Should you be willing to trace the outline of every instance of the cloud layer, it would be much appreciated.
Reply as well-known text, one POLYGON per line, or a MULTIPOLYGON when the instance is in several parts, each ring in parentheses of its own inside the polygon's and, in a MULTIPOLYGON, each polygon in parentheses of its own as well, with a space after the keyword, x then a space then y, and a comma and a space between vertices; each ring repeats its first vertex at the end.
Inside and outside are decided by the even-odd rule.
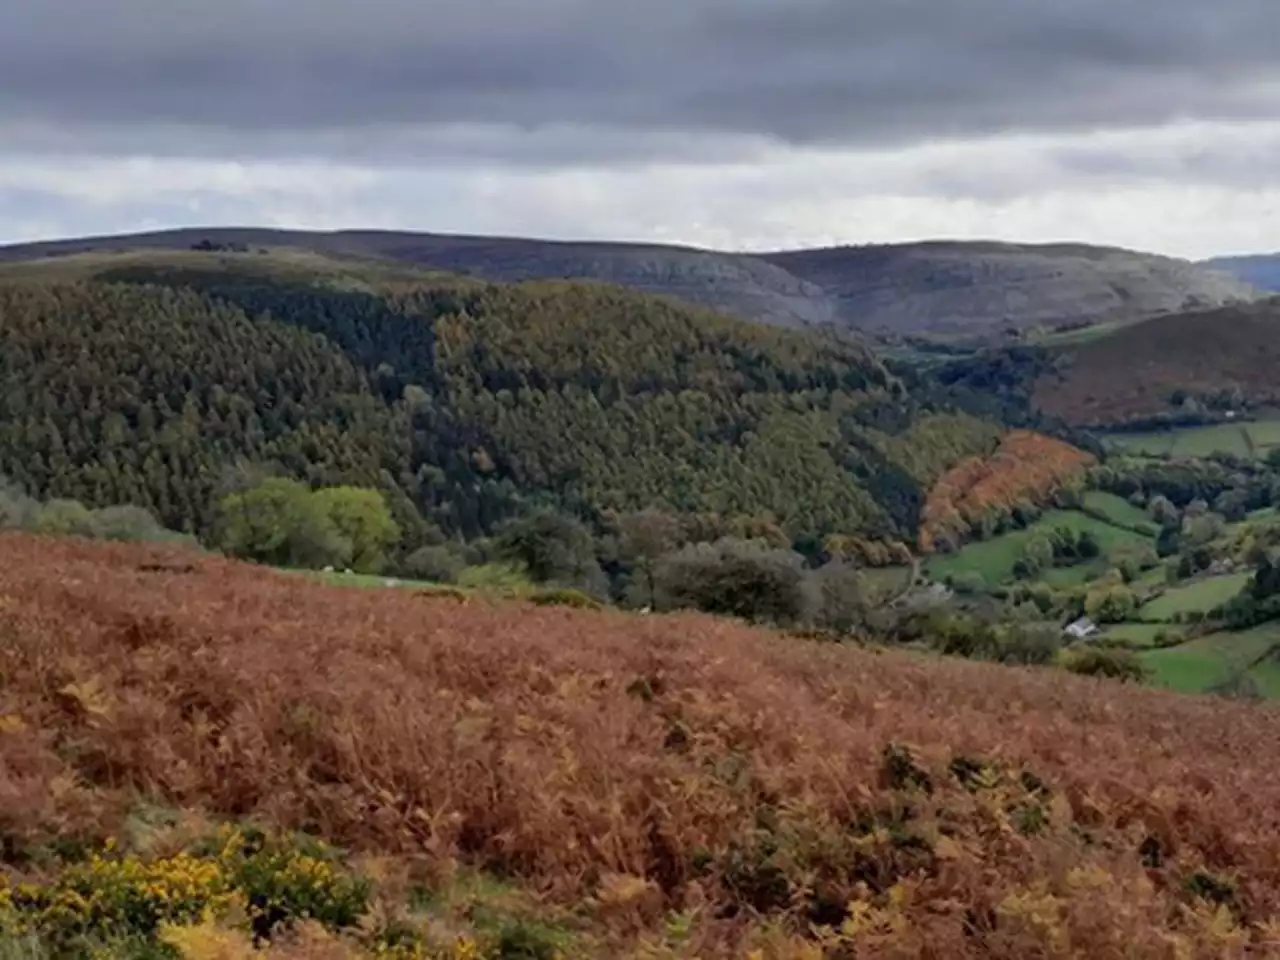
POLYGON ((220 0, 117 0, 108 12, 86 0, 22 0, 0 20, 0 233, 128 226, 230 216, 261 221, 302 214, 342 223, 577 235, 644 236, 753 246, 838 240, 899 239, 899 232, 1066 236, 1197 253, 1211 242, 1236 249, 1273 238, 1262 222, 1280 167, 1280 35, 1268 0, 1085 0, 1056 4, 1008 0, 574 0, 220 0), (1219 219, 1200 233, 1172 226, 1190 211, 1219 219), (1145 229, 1131 222, 1156 203, 1175 203, 1145 229))
POLYGON ((68 122, 199 124, 238 130, 299 130, 430 124, 560 125, 761 135, 789 141, 860 144, 1018 129, 1159 123, 1185 116, 1252 117, 1273 110, 1280 40, 1269 0, 1125 0, 1084 0, 1055 4, 992 0, 650 0, 642 4, 603 0, 274 0, 120 0, 106 13, 82 0, 30 2, 0 34, 0 83, 9 117, 68 122))

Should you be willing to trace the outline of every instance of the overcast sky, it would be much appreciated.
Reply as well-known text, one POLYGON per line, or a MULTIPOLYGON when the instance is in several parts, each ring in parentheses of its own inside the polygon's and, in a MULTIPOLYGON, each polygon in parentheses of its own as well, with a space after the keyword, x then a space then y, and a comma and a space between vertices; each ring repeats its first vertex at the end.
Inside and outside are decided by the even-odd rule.
POLYGON ((195 224, 370 227, 565 237, 666 240, 737 249, 951 237, 1092 241, 1191 256, 1280 249, 1280 37, 1271 0, 646 0, 85 0, 0 0, 0 242, 195 224))

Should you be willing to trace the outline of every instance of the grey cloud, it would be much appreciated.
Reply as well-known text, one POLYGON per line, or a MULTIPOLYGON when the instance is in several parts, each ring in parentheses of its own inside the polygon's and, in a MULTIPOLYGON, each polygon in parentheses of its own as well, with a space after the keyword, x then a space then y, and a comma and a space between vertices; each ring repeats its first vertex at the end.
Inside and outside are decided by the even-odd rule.
POLYGON ((872 146, 1004 132, 1146 125, 1188 117, 1251 118, 1280 116, 1280 31, 1275 29, 1273 0, 1085 0, 1053 4, 1031 0, 544 0, 115 0, 10 0, 0 16, 0 149, 73 149, 149 131, 148 149, 204 149, 251 154, 360 153, 375 141, 416 158, 447 152, 553 164, 567 157, 703 156, 720 150, 749 151, 762 138, 808 143, 872 146), (473 128, 487 125, 499 131, 487 140, 473 128))

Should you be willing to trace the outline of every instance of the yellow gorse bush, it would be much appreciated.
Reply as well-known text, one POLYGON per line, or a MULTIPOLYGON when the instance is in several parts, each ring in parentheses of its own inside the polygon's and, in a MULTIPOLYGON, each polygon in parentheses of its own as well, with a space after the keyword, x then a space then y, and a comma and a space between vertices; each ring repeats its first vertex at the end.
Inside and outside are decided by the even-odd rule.
POLYGON ((86 938, 155 937, 159 929, 185 929, 229 919, 247 923, 258 938, 269 936, 277 927, 304 919, 337 929, 356 925, 368 907, 369 885, 320 856, 237 830, 223 829, 206 849, 148 860, 107 850, 66 866, 54 877, 42 883, 11 884, 0 878, 0 931, 18 935, 35 934, 57 944, 86 938))
POLYGON ((151 934, 161 922, 194 922, 206 914, 222 915, 244 904, 243 894, 234 887, 224 864, 182 853, 148 863, 133 857, 118 858, 95 855, 84 862, 68 866, 53 880, 45 884, 20 884, 5 891, 0 901, 7 909, 9 926, 16 933, 38 933, 59 940, 85 934, 104 935, 151 934))

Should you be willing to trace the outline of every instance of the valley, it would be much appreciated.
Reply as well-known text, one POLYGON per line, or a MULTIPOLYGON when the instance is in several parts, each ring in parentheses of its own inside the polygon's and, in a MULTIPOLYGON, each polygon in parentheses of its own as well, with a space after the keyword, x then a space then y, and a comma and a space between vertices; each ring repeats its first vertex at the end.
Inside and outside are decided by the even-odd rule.
MULTIPOLYGON (((503 282, 421 268, 411 251, 261 247, 255 233, 243 249, 173 249, 174 234, 125 252, 92 240, 0 263, 0 845, 0 946, 38 957, 391 957, 418 960, 880 956, 1045 956, 1063 938, 1100 956, 1272 948, 1280 905, 1268 866, 1276 840, 1266 818, 1280 791, 1268 760, 1280 693, 1280 448, 1270 369, 1274 301, 995 337, 886 343, 821 324, 759 324, 622 285, 549 278, 503 282)), ((833 290, 842 257, 813 254, 772 263, 833 290)))

